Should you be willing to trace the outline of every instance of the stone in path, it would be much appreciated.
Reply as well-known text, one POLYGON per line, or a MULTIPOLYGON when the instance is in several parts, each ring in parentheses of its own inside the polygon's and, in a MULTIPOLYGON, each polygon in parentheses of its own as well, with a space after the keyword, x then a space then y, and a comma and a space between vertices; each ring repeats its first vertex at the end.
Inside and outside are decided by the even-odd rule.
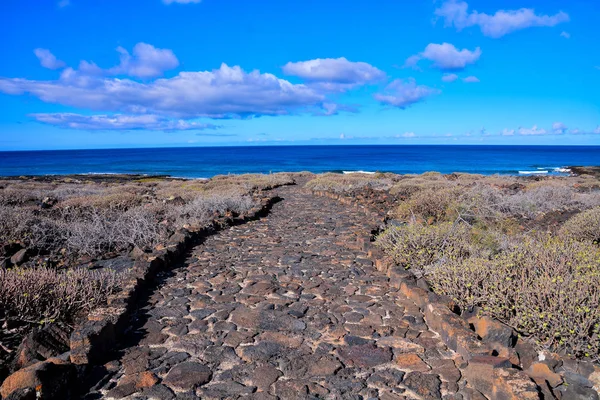
POLYGON ((357 235, 364 236, 373 224, 355 210, 327 198, 314 197, 298 186, 277 189, 283 201, 275 205, 270 215, 260 220, 234 227, 209 238, 196 248, 183 266, 173 271, 155 291, 141 313, 145 320, 139 331, 141 339, 123 350, 123 356, 111 363, 113 374, 92 390, 88 397, 156 399, 376 399, 461 399, 460 374, 453 361, 458 359, 427 326, 419 309, 389 284, 388 278, 378 273, 365 253, 354 249, 357 235))

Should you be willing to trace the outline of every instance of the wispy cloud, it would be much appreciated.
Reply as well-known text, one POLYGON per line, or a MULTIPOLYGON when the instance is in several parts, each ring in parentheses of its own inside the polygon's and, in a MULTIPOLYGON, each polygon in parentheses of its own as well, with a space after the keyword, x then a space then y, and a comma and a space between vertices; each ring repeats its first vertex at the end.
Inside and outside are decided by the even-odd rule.
POLYGON ((515 31, 532 27, 551 27, 570 20, 569 15, 561 11, 553 15, 537 15, 533 9, 523 8, 516 10, 500 10, 491 15, 484 13, 480 13, 476 11, 468 12, 468 4, 464 1, 454 0, 450 0, 443 3, 441 7, 435 10, 435 15, 444 19, 445 26, 455 26, 459 31, 465 28, 475 26, 479 26, 484 35, 494 38, 498 38, 515 31))
POLYGON ((58 3, 58 7, 63 8, 69 5, 70 5, 70 0, 60 0, 58 3))
POLYGON ((337 115, 341 112, 357 113, 359 109, 355 106, 341 104, 331 103, 322 103, 322 110, 318 110, 313 114, 316 116, 330 116, 337 115))
POLYGON ((404 80, 400 79, 396 79, 388 85, 383 93, 378 93, 374 95, 374 98, 382 104, 404 109, 414 104, 422 101, 426 98, 435 94, 437 94, 441 91, 422 85, 417 85, 414 79, 404 80))
POLYGON ((442 81, 447 82, 453 82, 457 80, 458 79, 458 75, 449 73, 442 75, 442 81))
POLYGON ((386 74, 377 68, 365 62, 352 62, 341 56, 341 58, 336 58, 316 59, 298 62, 289 62, 282 68, 284 73, 288 75, 300 77, 309 83, 328 91, 342 91, 350 89, 354 87, 376 82, 385 79, 386 74))
POLYGON ((528 128, 520 127, 517 131, 519 135, 544 135, 548 133, 545 129, 541 128, 540 128, 536 125, 535 124, 532 128, 528 128))
POLYGON ((469 83, 479 83, 480 81, 477 77, 473 76, 468 76, 463 79, 464 82, 469 83))
POLYGON ((176 68, 179 64, 178 59, 170 49, 160 49, 146 43, 140 42, 134 46, 132 56, 128 51, 122 47, 118 47, 117 50, 120 54, 120 64, 114 67, 107 69, 103 69, 92 62, 82 61, 79 66, 79 70, 84 73, 92 75, 123 75, 140 78, 149 78, 161 76, 166 71, 176 68))
POLYGON ((418 62, 423 59, 431 61, 434 68, 451 71, 463 70, 469 64, 474 64, 480 57, 482 52, 479 47, 472 51, 465 49, 459 50, 453 45, 449 43, 435 44, 437 43, 429 43, 424 51, 407 59, 405 63, 405 67, 417 67, 418 62))
POLYGON ((566 125, 564 123, 560 122, 554 122, 552 126, 552 131, 557 134, 563 134, 568 131, 566 130, 568 129, 566 125))
POLYGON ((600 134, 600 125, 594 130, 590 130, 574 128, 568 128, 567 125, 561 122, 554 122, 551 127, 551 129, 547 129, 541 128, 536 125, 530 128, 526 127, 520 127, 517 129, 504 129, 500 134, 500 136, 512 136, 516 134, 524 136, 560 135, 581 135, 600 134))
POLYGON ((167 131, 197 130, 216 129, 220 127, 216 125, 191 121, 171 119, 155 115, 125 115, 121 114, 107 115, 84 115, 72 113, 39 113, 29 115, 38 122, 63 128, 89 130, 115 130, 119 131, 140 130, 167 131))
POLYGON ((570 33, 566 32, 567 31, 562 31, 560 35, 562 37, 568 39, 571 37, 570 33))
POLYGON ((62 61, 58 60, 48 49, 36 48, 34 51, 34 53, 39 60, 42 66, 49 69, 59 69, 64 67, 67 65, 62 61))

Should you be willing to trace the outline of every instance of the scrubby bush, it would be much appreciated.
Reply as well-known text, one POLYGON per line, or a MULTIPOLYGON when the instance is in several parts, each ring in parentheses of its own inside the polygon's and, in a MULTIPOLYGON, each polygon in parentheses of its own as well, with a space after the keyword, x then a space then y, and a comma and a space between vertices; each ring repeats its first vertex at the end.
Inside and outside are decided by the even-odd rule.
POLYGON ((211 221, 216 214, 223 214, 228 211, 240 214, 248 211, 254 206, 254 202, 252 198, 248 196, 241 196, 237 195, 229 196, 212 195, 207 197, 200 196, 188 203, 181 206, 174 206, 168 211, 177 226, 190 225, 196 227, 200 227, 211 221))
POLYGON ((516 194, 502 197, 502 200, 496 205, 499 210, 507 214, 516 215, 531 218, 535 217, 539 213, 558 210, 565 210, 574 207, 576 203, 574 200, 574 192, 571 188, 565 187, 541 186, 532 189, 521 191, 516 194))
POLYGON ((56 321, 71 323, 82 313, 87 312, 106 302, 107 297, 118 290, 119 284, 119 276, 113 271, 91 271, 84 269, 73 269, 66 271, 58 271, 40 266, 39 268, 19 268, 0 270, 0 313, 2 318, 10 319, 34 324, 56 321))
POLYGON ((327 173, 318 176, 307 183, 306 188, 317 191, 328 191, 338 193, 364 189, 383 190, 387 190, 391 188, 393 184, 393 180, 386 174, 369 174, 361 173, 343 174, 327 173))
POLYGON ((423 190, 436 189, 441 189, 456 185, 439 174, 426 174, 428 173, 420 175, 405 175, 390 188, 390 193, 405 198, 407 198, 423 190))
POLYGON ((565 223, 561 229, 560 234, 567 238, 572 238, 576 240, 585 240, 600 243, 600 207, 597 207, 578 214, 572 217, 565 223))
POLYGON ((403 220, 417 220, 421 219, 430 223, 447 220, 452 220, 459 216, 459 206, 458 201, 461 193, 461 189, 457 187, 449 187, 445 188, 431 188, 418 191, 411 196, 408 200, 400 203, 396 211, 395 216, 403 220))
POLYGON ((598 358, 600 350, 599 328, 600 324, 600 250, 588 243, 584 243, 547 236, 537 237, 522 237, 512 250, 502 252, 491 258, 471 258, 464 260, 450 260, 437 266, 427 277, 434 290, 451 296, 464 307, 481 306, 483 310, 512 326, 522 333, 533 336, 541 347, 564 352, 571 355, 598 358))
POLYGON ((415 223, 404 226, 391 226, 378 236, 376 244, 392 257, 395 263, 407 269, 411 269, 418 274, 425 273, 434 264, 450 259, 465 259, 470 253, 469 232, 463 224, 444 223, 430 226, 415 223))

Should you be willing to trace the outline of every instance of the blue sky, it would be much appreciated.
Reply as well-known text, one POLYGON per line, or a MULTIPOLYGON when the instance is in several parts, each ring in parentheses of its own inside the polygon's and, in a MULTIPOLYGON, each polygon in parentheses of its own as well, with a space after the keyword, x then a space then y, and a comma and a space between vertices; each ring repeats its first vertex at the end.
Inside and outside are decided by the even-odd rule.
POLYGON ((600 37, 597 21, 600 3, 587 0, 449 0, 376 0, 265 1, 219 0, 41 0, 34 3, 20 0, 3 0, 0 5, 0 53, 0 150, 222 145, 305 144, 600 144, 600 52, 596 51, 600 37))

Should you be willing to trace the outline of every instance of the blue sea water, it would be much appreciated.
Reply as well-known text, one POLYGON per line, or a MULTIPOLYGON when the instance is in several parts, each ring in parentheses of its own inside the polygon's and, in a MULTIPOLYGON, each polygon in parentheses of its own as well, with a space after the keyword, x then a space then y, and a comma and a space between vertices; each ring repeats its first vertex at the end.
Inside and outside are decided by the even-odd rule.
POLYGON ((0 152, 0 176, 106 173, 158 174, 189 178, 207 178, 220 174, 258 173, 310 171, 316 173, 327 172, 358 171, 408 173, 420 173, 428 171, 478 173, 482 174, 557 173, 559 168, 576 165, 600 165, 600 146, 505 146, 362 145, 358 146, 275 146, 253 147, 217 147, 79 150, 0 152))

